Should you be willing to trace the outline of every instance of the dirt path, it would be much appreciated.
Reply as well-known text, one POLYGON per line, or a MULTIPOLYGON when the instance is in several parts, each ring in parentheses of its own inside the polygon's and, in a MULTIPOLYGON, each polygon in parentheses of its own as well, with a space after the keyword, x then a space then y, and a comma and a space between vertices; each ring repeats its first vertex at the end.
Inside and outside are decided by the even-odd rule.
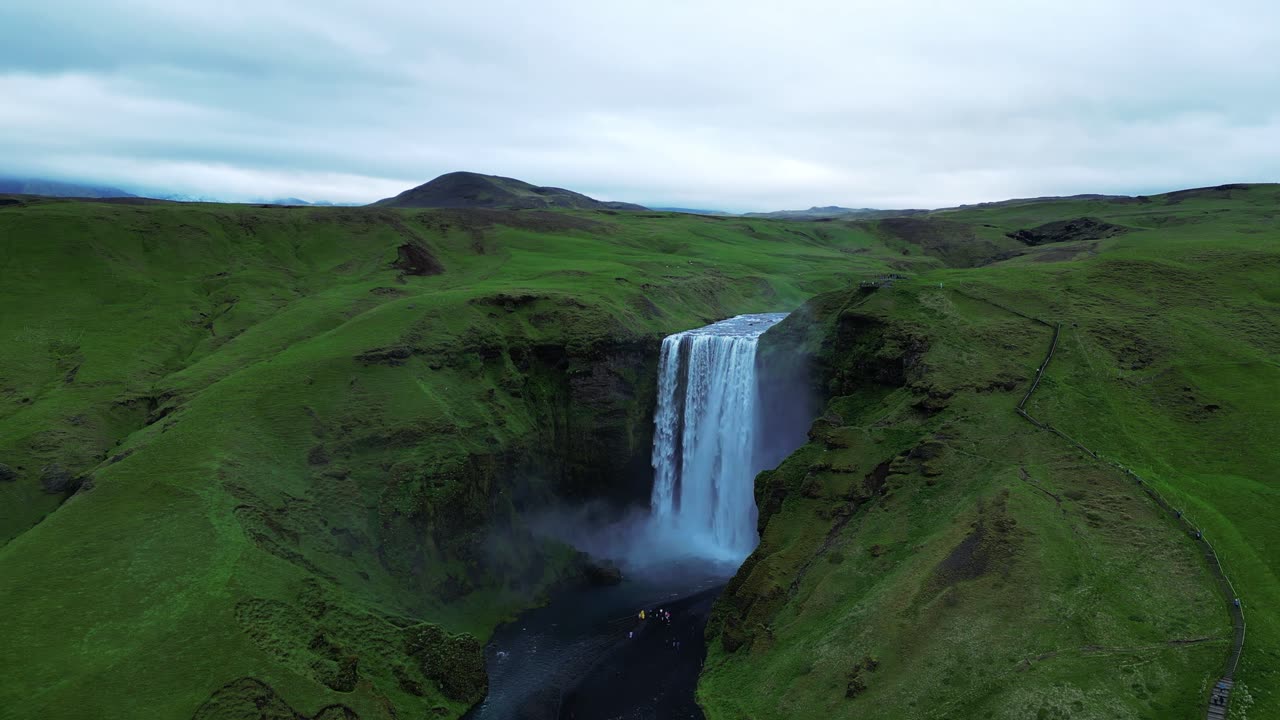
POLYGON ((1061 333, 1061 323, 1052 323, 1013 309, 996 302, 953 288, 954 292, 967 298, 988 304, 1033 322, 1052 328, 1053 332, 1047 353, 1037 370, 1035 378, 1015 409, 1019 415, 1037 427, 1057 435, 1096 460, 1108 464, 1129 476, 1161 509, 1174 518, 1186 533, 1196 541, 1226 600, 1233 627, 1233 636, 1230 650, 1223 667, 1221 678, 1212 689, 1208 702, 1207 720, 1219 720, 1226 717, 1229 706, 1229 695, 1234 684, 1233 678, 1242 654, 1246 628, 1241 600, 1224 572, 1215 550, 1205 537, 1203 531, 1192 523, 1183 512, 1171 506, 1158 491, 1131 469, 1118 462, 1106 458, 1046 422, 1034 418, 1024 409, 1038 387, 1056 351, 1061 333))

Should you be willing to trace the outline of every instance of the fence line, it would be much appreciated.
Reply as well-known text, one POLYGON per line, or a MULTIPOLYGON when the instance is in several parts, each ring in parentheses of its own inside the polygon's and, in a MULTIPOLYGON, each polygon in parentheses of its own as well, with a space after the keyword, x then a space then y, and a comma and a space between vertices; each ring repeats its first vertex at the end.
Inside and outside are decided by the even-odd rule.
POLYGON ((985 303, 1053 329, 1053 334, 1048 352, 1038 368, 1034 380, 1016 407, 1017 414, 1037 427, 1055 434, 1096 460, 1111 465, 1131 477, 1156 504, 1174 517, 1203 548, 1206 561, 1225 594, 1233 625, 1233 645, 1223 669, 1223 679, 1230 681, 1238 668, 1246 633, 1246 626, 1240 597, 1225 572, 1217 551, 1205 537, 1202 529, 1190 520, 1185 512, 1172 506, 1157 489, 1130 468, 1117 461, 1104 457, 1050 424, 1035 418, 1026 411, 1026 405, 1039 385, 1056 351, 1061 331, 1061 323, 1052 323, 983 297, 977 296, 957 288, 952 289, 960 295, 985 303))

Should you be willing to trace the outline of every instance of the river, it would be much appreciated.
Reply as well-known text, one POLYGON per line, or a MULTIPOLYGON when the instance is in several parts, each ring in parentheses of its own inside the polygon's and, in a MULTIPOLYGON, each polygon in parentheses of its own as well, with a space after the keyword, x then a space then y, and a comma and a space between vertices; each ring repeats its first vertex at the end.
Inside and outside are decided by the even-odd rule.
POLYGON ((559 593, 545 606, 527 612, 497 630, 486 650, 491 689, 486 700, 466 716, 471 720, 533 720, 625 718, 629 720, 702 718, 694 699, 694 690, 705 653, 703 632, 710 608, 734 567, 689 561, 642 571, 611 587, 586 587, 559 593))

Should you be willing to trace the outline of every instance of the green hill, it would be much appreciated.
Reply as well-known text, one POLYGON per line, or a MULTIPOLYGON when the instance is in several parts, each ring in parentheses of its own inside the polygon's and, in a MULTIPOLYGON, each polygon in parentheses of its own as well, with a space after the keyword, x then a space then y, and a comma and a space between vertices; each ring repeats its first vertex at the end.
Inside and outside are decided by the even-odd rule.
POLYGON ((805 358, 828 405, 803 448, 756 483, 763 541, 718 603, 699 695, 709 718, 896 717, 1197 718, 1226 657, 1231 630, 1226 603, 1192 539, 1128 478, 1012 411, 1046 353, 1051 331, 1012 310, 1063 324, 1059 350, 1027 409, 1094 450, 1135 469, 1205 530, 1244 602, 1250 628, 1232 707, 1260 718, 1276 703, 1280 628, 1268 608, 1279 602, 1275 446, 1280 258, 1277 186, 1231 186, 1136 199, 1080 198, 979 206, 898 218, 806 222, 593 210, 342 208, 110 203, 0 196, 0 334, 0 618, 0 707, 15 717, 188 718, 457 716, 484 693, 481 643, 497 623, 580 570, 571 550, 532 536, 523 513, 555 499, 625 503, 645 498, 658 343, 664 335, 739 312, 802 309, 766 337, 765 351, 805 358))
POLYGON ((537 186, 512 178, 467 172, 452 172, 438 177, 427 183, 410 189, 394 197, 381 200, 373 204, 380 206, 410 208, 478 208, 501 209, 542 209, 553 208, 586 210, 605 209, 642 211, 647 208, 630 203, 598 201, 585 195, 561 188, 537 186))
POLYGON ((368 718, 460 712, 484 693, 479 638, 573 569, 568 551, 533 539, 516 511, 556 497, 624 500, 645 497, 658 343, 665 334, 741 311, 787 309, 862 272, 882 272, 896 255, 853 228, 803 238, 782 226, 673 215, 151 204, 141 205, 10 198, 0 209, 3 272, 0 362, 0 461, 10 469, 0 495, 0 612, 7 630, 0 648, 0 706, 38 717, 235 717, 245 703, 284 703, 307 716, 339 703, 368 718))

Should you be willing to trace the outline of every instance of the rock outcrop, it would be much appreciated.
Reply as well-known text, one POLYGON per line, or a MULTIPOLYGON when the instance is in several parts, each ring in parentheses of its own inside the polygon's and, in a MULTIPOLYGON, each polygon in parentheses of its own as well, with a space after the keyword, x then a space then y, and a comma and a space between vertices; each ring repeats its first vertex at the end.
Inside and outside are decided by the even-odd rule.
POLYGON ((1082 217, 1076 219, 1052 222, 1028 229, 1022 229, 1006 234, 1011 238, 1030 246, 1036 246, 1048 243, 1095 240, 1111 237, 1129 232, 1130 228, 1105 222, 1096 218, 1082 217))

